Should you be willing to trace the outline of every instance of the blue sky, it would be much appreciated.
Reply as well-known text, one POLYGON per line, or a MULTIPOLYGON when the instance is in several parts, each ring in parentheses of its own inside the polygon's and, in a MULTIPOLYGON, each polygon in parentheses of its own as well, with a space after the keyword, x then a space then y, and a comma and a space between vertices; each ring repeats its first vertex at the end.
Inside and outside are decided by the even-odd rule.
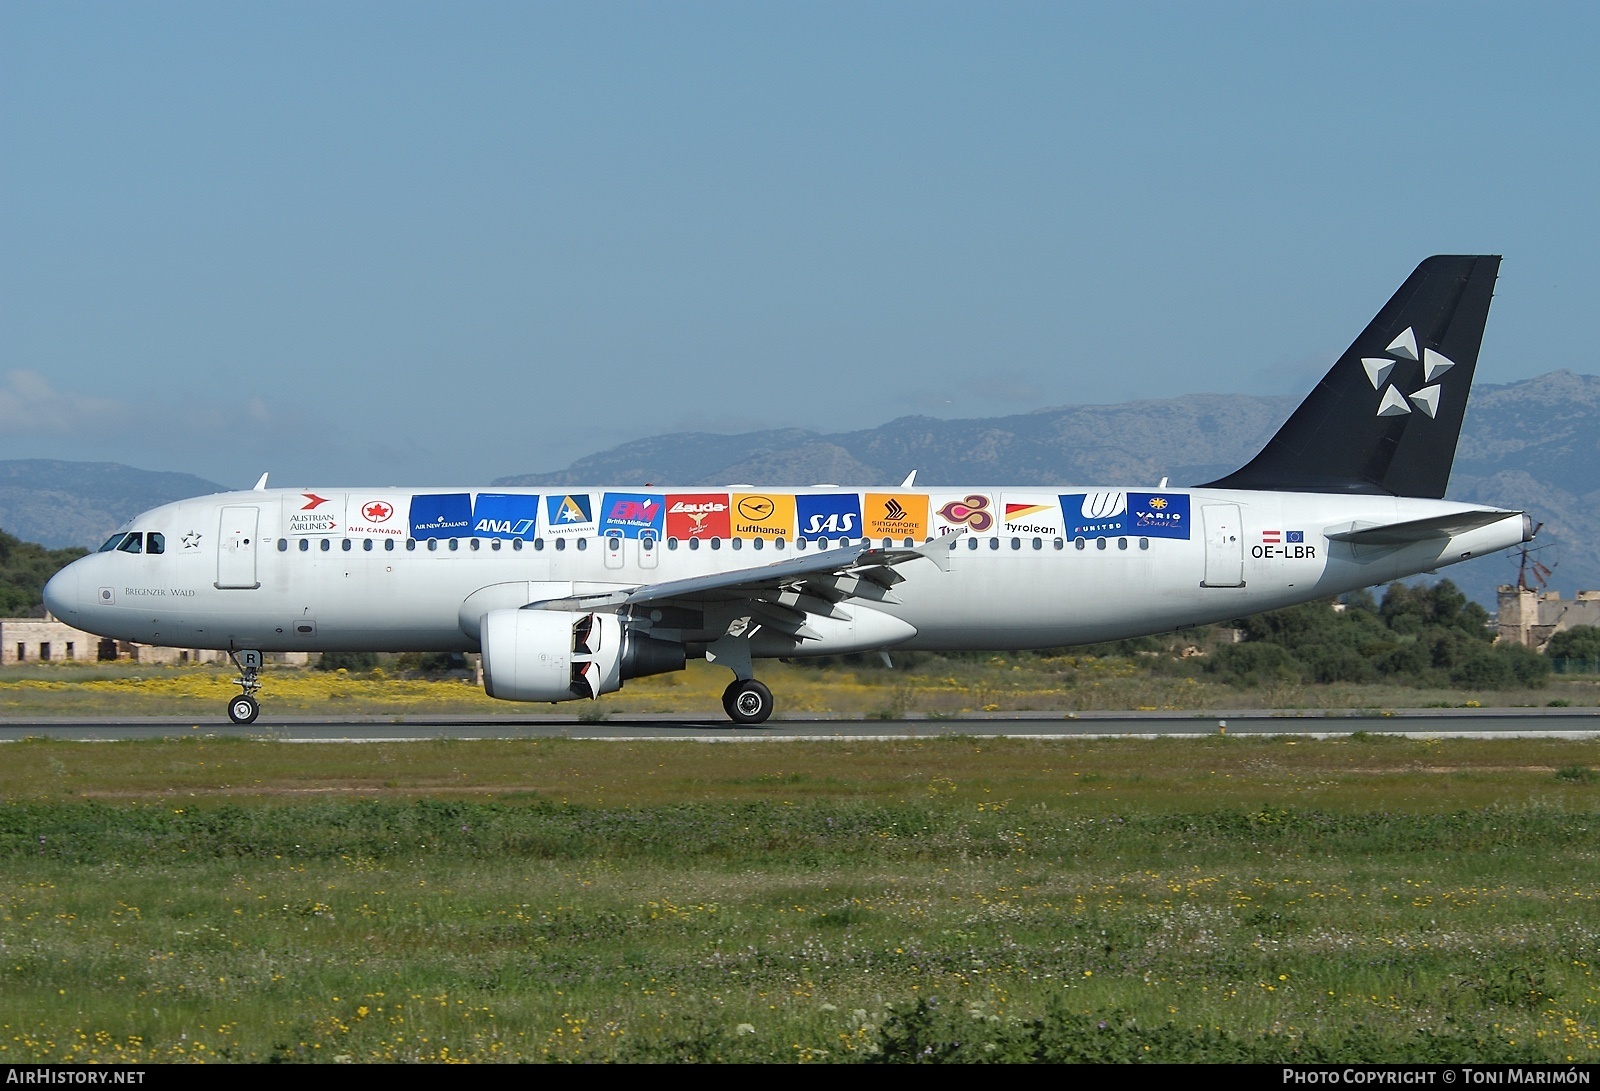
POLYGON ((477 484, 505 474, 549 470, 628 438, 684 429, 867 428, 910 412, 958 418, 1203 391, 1261 394, 1305 391, 1422 257, 1439 251, 1505 254, 1478 381, 1507 382, 1563 367, 1591 373, 1600 179, 1600 15, 1594 5, 470 4, 275 4, 3 4, 0 23, 0 456, 110 460, 246 485, 266 468, 278 483, 477 484))

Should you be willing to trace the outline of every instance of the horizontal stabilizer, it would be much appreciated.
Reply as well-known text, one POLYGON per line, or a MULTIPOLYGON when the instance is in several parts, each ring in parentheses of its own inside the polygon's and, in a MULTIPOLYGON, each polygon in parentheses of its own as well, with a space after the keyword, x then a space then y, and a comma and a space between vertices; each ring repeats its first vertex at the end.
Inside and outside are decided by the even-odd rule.
POLYGON ((1474 510, 1383 525, 1364 525, 1358 522, 1347 529, 1327 533, 1327 539, 1361 545, 1400 546, 1433 539, 1446 538, 1498 522, 1522 513, 1502 510, 1474 510))

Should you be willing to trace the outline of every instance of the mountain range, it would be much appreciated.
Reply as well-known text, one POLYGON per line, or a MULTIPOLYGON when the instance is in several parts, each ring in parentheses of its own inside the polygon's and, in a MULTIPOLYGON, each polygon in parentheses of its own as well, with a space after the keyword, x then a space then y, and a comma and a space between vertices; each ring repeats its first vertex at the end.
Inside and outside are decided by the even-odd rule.
MULTIPOLYGON (((1213 479, 1242 464, 1263 445, 1298 403, 1295 397, 1200 394, 1103 406, 1068 406, 997 418, 944 420, 914 415, 875 428, 838 434, 789 428, 740 434, 678 433, 643 438, 582 458, 561 471, 500 477, 492 485, 546 488, 585 485, 725 485, 742 482, 776 485, 892 486, 916 469, 918 485, 1055 485, 1109 483, 1153 486, 1166 477, 1175 487, 1213 479)), ((1527 510, 1542 523, 1540 561, 1557 569, 1552 584, 1565 592, 1600 587, 1600 377, 1558 371, 1511 384, 1474 386, 1448 494, 1453 499, 1527 510)), ((160 503, 224 488, 194 475, 145 471, 114 464, 27 460, 0 463, 0 528, 45 546, 95 545, 126 518, 160 503)), ((1515 580, 1517 566, 1502 554, 1452 567, 1445 572, 1476 600, 1493 607, 1495 585, 1515 580)))

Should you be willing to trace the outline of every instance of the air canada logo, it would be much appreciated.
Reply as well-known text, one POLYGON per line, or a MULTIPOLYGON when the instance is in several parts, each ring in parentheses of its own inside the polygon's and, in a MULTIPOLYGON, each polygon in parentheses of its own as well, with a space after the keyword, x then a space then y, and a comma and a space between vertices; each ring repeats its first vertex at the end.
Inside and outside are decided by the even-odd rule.
POLYGON ((939 517, 949 524, 966 526, 976 533, 987 531, 994 523, 994 516, 989 510, 990 499, 984 495, 973 494, 956 501, 950 501, 936 510, 939 517))
POLYGON ((1413 328, 1408 327, 1385 347, 1385 351, 1393 357, 1363 357, 1361 363, 1369 381, 1375 391, 1382 391, 1376 411, 1378 417, 1396 417, 1410 415, 1414 409, 1430 419, 1436 418, 1442 387, 1434 381, 1457 365, 1432 347, 1423 347, 1419 357, 1417 340, 1413 328), (1423 365, 1422 386, 1410 395, 1403 394, 1397 385, 1387 382, 1401 360, 1419 362, 1423 365))
POLYGON ((361 510, 362 516, 366 521, 373 523, 381 523, 386 522, 394 515, 394 506, 383 501, 373 501, 364 505, 361 510))

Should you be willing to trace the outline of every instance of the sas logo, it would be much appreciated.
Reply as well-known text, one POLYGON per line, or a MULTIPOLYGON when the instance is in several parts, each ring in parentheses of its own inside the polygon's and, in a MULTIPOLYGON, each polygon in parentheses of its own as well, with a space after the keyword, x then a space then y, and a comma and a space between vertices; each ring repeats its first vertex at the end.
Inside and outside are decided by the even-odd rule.
POLYGON ((728 498, 726 494, 700 494, 696 495, 669 495, 666 499, 666 535, 670 538, 691 539, 730 538, 730 522, 728 498))
POLYGON ((663 497, 654 495, 625 493, 606 493, 602 502, 601 536, 617 534, 629 538, 638 538, 643 534, 659 539, 662 533, 664 510, 663 497))
POLYGON ((939 505, 935 510, 935 533, 943 533, 964 528, 972 533, 981 534, 993 528, 995 521, 991 498, 981 494, 968 494, 942 503, 937 500, 930 501, 939 505))
POLYGON ((592 501, 590 494, 569 494, 547 497, 546 502, 546 533, 552 535, 576 535, 593 533, 595 529, 592 501))
POLYGON ((927 535, 929 499, 926 494, 872 494, 868 493, 864 502, 865 535, 871 537, 922 539, 927 535))
POLYGON ((531 539, 534 535, 538 512, 538 496, 525 494, 501 494, 481 493, 476 496, 473 512, 473 536, 500 539, 531 539))
POLYGON ((1190 538, 1190 497, 1186 494, 1128 493, 1131 532, 1146 537, 1160 537, 1186 540, 1190 538))
POLYGON ((796 498, 791 494, 734 494, 731 498, 733 509, 732 536, 740 538, 793 538, 796 517, 796 498))
POLYGON ((472 518, 472 502, 470 493, 448 494, 414 495, 411 499, 409 520, 411 537, 421 540, 469 536, 472 518))
POLYGON ((797 496, 799 537, 810 540, 858 536, 861 523, 860 495, 853 493, 840 494, 814 494, 797 496))

